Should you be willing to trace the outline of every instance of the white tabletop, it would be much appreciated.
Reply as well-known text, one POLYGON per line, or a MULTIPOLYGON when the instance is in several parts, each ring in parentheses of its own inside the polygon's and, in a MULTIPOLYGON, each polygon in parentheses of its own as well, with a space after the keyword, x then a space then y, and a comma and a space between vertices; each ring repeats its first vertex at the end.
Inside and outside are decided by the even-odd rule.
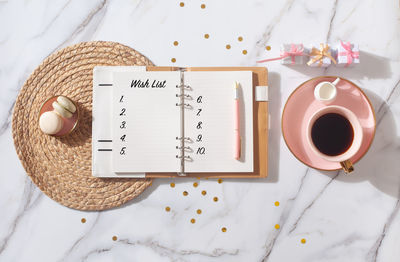
POLYGON ((0 2, 0 165, 2 169, 0 179, 0 261, 270 261, 398 261, 400 256, 400 216, 399 212, 400 168, 400 47, 400 23, 399 2, 395 0, 337 1, 273 0, 231 1, 193 0, 171 1, 154 0, 144 1, 24 1, 10 0, 0 2), (43 194, 30 180, 19 161, 13 146, 10 123, 13 104, 24 81, 46 56, 59 49, 79 42, 93 40, 116 41, 136 49, 160 66, 255 66, 257 60, 278 55, 280 43, 302 42, 306 44, 333 43, 344 40, 360 44, 361 64, 353 68, 328 68, 288 67, 276 62, 265 64, 269 70, 271 126, 270 139, 269 178, 260 180, 211 180, 175 179, 176 186, 172 188, 170 179, 159 179, 138 198, 119 208, 101 212, 81 212, 64 207, 43 194), (371 148, 365 157, 356 164, 355 174, 348 176, 340 172, 325 173, 308 168, 294 157, 285 145, 280 128, 280 116, 286 100, 291 92, 303 81, 319 75, 339 75, 352 81, 363 88, 373 103, 377 118, 377 133, 371 148), (189 196, 183 196, 182 191, 187 191, 189 196), (171 208, 170 212, 164 211, 167 206, 171 208))

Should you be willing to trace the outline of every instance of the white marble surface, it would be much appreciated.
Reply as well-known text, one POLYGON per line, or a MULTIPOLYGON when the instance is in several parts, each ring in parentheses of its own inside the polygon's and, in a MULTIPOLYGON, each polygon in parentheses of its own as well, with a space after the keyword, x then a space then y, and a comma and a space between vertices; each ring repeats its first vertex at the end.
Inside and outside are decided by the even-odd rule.
POLYGON ((180 8, 179 1, 152 0, 144 1, 55 1, 45 0, 29 1, 9 0, 0 2, 0 163, 2 170, 0 177, 0 261, 316 261, 400 261, 400 255, 400 183, 400 9, 398 0, 280 0, 237 1, 221 0, 182 0, 186 5, 180 8), (341 39, 359 43, 362 52, 361 65, 351 69, 331 67, 327 69, 285 67, 276 62, 269 63, 271 121, 269 178, 261 180, 224 180, 221 185, 214 180, 200 180, 197 189, 192 186, 193 180, 185 179, 175 180, 176 188, 169 187, 170 180, 156 180, 151 188, 137 199, 120 208, 102 212, 83 212, 72 210, 60 205, 41 193, 26 175, 13 148, 10 123, 13 103, 25 79, 44 58, 56 50, 81 41, 100 40, 116 41, 133 47, 148 57, 157 65, 172 65, 171 58, 176 58, 178 66, 255 65, 255 61, 277 53, 280 43, 289 42, 318 43, 322 41, 334 43, 341 39), (280 115, 286 99, 297 85, 311 77, 321 75, 340 75, 353 81, 364 89, 370 97, 376 110, 378 124, 375 140, 369 152, 356 166, 356 174, 346 177, 342 172, 324 173, 308 168, 291 155, 282 138, 280 128, 280 115), (183 190, 190 192, 188 197, 181 196, 183 190), (267 53, 265 45, 270 45, 273 49, 267 53), (204 212, 200 215, 195 214, 198 207, 204 212), (205 197, 199 193, 204 189, 208 191, 205 197), (237 36, 243 36, 243 42, 237 42, 237 36), (165 206, 171 206, 171 212, 164 211, 165 206), (210 35, 209 40, 202 37, 206 32, 210 35), (275 207, 274 201, 279 201, 281 206, 275 207), (307 239, 305 245, 300 242, 301 238, 307 239), (207 4, 205 9, 199 8, 202 3, 207 4), (180 42, 177 47, 172 44, 175 40, 180 42), (230 50, 225 49, 226 44, 233 46, 230 50), (211 201, 214 196, 219 198, 218 202, 211 201), (195 224, 190 223, 191 218, 197 219, 195 224), (226 233, 221 232, 222 227, 228 228, 226 233), (117 241, 111 240, 114 235, 119 237, 117 241), (275 224, 282 226, 279 230, 274 228, 275 224), (248 51, 247 55, 242 54, 243 49, 248 51), (83 216, 88 222, 81 223, 83 216))

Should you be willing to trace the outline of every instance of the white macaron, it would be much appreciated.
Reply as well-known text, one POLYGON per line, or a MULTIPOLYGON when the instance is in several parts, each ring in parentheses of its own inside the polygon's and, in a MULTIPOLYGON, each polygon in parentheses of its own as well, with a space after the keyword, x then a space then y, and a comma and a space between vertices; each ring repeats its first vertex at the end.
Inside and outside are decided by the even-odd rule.
POLYGON ((75 113, 76 109, 76 107, 72 101, 66 97, 64 96, 60 96, 57 98, 57 102, 63 107, 67 110, 72 113, 75 113))
POLYGON ((53 111, 49 111, 42 114, 39 119, 39 125, 41 130, 46 134, 52 135, 56 134, 62 129, 63 125, 63 121, 59 115, 53 111))
POLYGON ((72 113, 59 104, 57 101, 54 101, 52 104, 53 107, 55 112, 56 112, 61 116, 66 118, 70 118, 72 117, 72 113))

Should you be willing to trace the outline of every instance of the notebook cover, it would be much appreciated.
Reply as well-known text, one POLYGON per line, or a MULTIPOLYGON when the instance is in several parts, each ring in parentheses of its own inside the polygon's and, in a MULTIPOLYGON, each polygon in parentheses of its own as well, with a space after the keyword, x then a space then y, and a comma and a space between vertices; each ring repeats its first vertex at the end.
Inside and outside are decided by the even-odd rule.
MULTIPOLYGON (((268 101, 257 102, 254 97, 256 92, 255 87, 258 86, 268 86, 268 73, 266 67, 189 67, 184 69, 187 71, 253 71, 253 129, 254 171, 252 172, 231 173, 227 172, 217 173, 188 173, 183 177, 212 178, 258 178, 267 177, 268 173, 268 101)), ((146 173, 146 177, 159 178, 178 177, 178 173, 146 173)), ((156 67, 148 66, 146 71, 173 71, 180 70, 183 68, 175 67, 156 67)))

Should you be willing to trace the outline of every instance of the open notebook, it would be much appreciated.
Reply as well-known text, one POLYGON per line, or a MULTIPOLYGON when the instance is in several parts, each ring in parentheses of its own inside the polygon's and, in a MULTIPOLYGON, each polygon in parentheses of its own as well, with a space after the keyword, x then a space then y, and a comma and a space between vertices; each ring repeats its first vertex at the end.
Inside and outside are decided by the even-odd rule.
POLYGON ((254 167, 253 154, 253 82, 251 71, 153 71, 132 72, 115 71, 112 76, 113 82, 112 113, 112 171, 119 174, 140 172, 159 173, 164 172, 173 173, 240 172, 253 172, 254 167), (239 82, 240 90, 239 95, 241 146, 241 156, 239 160, 234 159, 234 81, 239 82))

